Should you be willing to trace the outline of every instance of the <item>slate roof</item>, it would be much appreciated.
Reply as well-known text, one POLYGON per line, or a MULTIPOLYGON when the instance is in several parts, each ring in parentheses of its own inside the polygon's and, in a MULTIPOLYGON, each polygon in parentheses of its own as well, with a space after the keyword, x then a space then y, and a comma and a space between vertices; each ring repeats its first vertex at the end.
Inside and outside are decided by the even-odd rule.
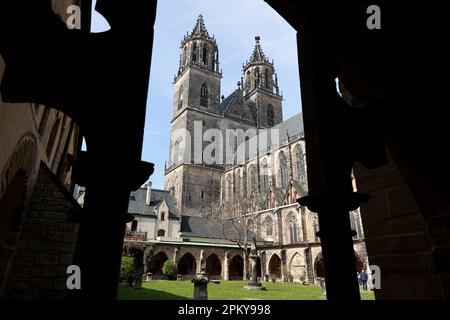
MULTIPOLYGON (((300 113, 269 129, 264 133, 260 133, 259 136, 255 136, 249 139, 248 143, 256 147, 257 145, 259 154, 265 153, 267 150, 266 148, 270 146, 270 149, 275 148, 278 143, 283 141, 287 138, 287 134, 291 137, 304 131, 303 121, 302 117, 302 113, 300 113), (267 144, 262 142, 263 138, 267 138, 267 144), (276 136, 272 130, 278 130, 276 136), (257 143, 258 139, 261 142, 257 143)), ((256 157, 256 152, 255 148, 247 148, 244 150, 249 150, 249 159, 256 157)))
MULTIPOLYGON (((242 233, 240 234, 233 225, 231 221, 227 220, 223 222, 208 218, 202 217, 182 215, 181 218, 181 231, 184 236, 198 237, 202 238, 225 239, 242 239, 242 233), (225 229, 225 235, 223 234, 225 229)), ((253 233, 249 231, 248 239, 251 240, 253 237, 253 233)), ((257 236, 256 239, 258 241, 263 241, 265 240, 257 236)))
POLYGON ((179 216, 173 202, 172 196, 169 191, 154 189, 151 190, 151 200, 150 205, 146 205, 146 200, 147 188, 141 188, 130 193, 130 199, 128 209, 128 213, 132 214, 151 215, 155 215, 154 209, 165 200, 169 209, 169 217, 177 217, 179 216))
POLYGON ((220 109, 222 113, 225 112, 228 107, 231 103, 233 98, 239 89, 237 89, 234 91, 227 97, 222 101, 220 105, 220 109))

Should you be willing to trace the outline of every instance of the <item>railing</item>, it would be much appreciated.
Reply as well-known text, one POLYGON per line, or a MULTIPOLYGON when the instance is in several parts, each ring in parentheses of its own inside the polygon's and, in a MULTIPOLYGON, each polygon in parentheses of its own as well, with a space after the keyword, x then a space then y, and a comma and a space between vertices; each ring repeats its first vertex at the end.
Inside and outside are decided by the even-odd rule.
POLYGON ((135 231, 127 231, 125 234, 125 240, 132 240, 141 241, 146 240, 147 236, 147 232, 135 231))

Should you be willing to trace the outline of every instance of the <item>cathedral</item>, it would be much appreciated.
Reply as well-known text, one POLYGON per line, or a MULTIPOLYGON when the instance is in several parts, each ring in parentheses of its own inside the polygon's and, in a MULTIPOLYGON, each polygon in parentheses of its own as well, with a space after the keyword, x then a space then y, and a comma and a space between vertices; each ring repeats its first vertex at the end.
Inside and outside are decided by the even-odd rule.
MULTIPOLYGON (((138 241, 151 248, 153 257, 147 271, 154 276, 158 275, 165 260, 171 258, 177 263, 180 276, 189 277, 200 271, 202 258, 206 261, 206 270, 211 276, 226 280, 245 279, 247 260, 243 250, 249 243, 245 241, 254 236, 258 244, 260 260, 258 274, 262 279, 316 283, 320 277, 324 277, 320 241, 317 235, 318 229, 317 215, 297 203, 296 199, 307 194, 306 159, 302 116, 301 112, 283 122, 282 101, 274 64, 263 51, 260 37, 255 37, 255 46, 249 60, 243 64, 242 75, 236 89, 226 97, 221 94, 222 71, 219 66, 219 50, 216 39, 210 36, 200 14, 192 31, 182 38, 179 66, 174 81, 174 95, 169 154, 165 169, 165 190, 152 189, 150 184, 132 193, 128 210, 135 218, 127 225, 126 244, 138 241), (241 229, 233 227, 232 221, 240 221, 241 229)), ((358 271, 368 267, 359 209, 351 212, 351 225, 355 232, 354 245, 358 271)))

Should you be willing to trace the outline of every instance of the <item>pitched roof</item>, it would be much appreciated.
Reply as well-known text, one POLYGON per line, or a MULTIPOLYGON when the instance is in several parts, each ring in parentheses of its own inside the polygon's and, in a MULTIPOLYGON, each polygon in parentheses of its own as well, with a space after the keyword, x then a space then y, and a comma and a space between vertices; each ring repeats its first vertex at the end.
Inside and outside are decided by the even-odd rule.
POLYGON ((149 206, 146 203, 147 188, 142 188, 130 193, 130 199, 128 207, 128 213, 132 214, 155 215, 155 208, 164 201, 165 201, 169 209, 169 217, 175 217, 179 216, 173 202, 172 196, 170 192, 165 190, 153 189, 151 191, 151 201, 149 206))
POLYGON ((220 105, 220 109, 222 113, 228 108, 231 103, 233 99, 233 98, 239 89, 237 89, 234 91, 227 97, 222 101, 220 105))
MULTIPOLYGON (((184 236, 198 237, 200 238, 223 239, 242 240, 242 234, 239 233, 233 225, 232 220, 226 220, 222 222, 212 219, 204 217, 181 215, 181 231, 184 236)), ((248 239, 252 239, 254 234, 248 230, 248 239)), ((265 240, 257 236, 256 239, 258 241, 263 241, 265 240)))

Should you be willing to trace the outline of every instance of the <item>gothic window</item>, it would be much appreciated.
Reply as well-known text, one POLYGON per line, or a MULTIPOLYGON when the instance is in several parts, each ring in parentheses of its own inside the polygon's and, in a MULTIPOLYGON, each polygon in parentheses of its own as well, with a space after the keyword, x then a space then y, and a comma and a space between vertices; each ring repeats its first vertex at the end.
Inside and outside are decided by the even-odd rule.
POLYGON ((247 71, 246 76, 246 84, 245 84, 247 92, 248 91, 250 91, 251 81, 251 75, 250 71, 247 71))
POLYGON ((287 160, 285 155, 283 151, 282 150, 279 154, 280 177, 280 180, 282 189, 286 190, 289 184, 289 178, 288 173, 287 160))
POLYGON ((187 48, 185 45, 183 52, 183 56, 182 60, 183 59, 182 61, 183 65, 181 66, 185 66, 187 63, 187 48))
POLYGON ((306 183, 305 163, 304 155, 300 145, 297 145, 295 149, 296 161, 296 165, 298 180, 301 183, 306 183))
POLYGON ((200 100, 200 105, 204 107, 207 107, 208 105, 208 87, 206 83, 205 83, 201 85, 200 100))
POLYGON ((178 109, 179 111, 182 107, 183 101, 183 88, 184 90, 183 86, 180 86, 178 97, 178 109))
POLYGON ((254 70, 254 74, 255 88, 259 88, 258 87, 260 83, 260 73, 259 68, 255 68, 254 70))
POLYGON ((318 238, 317 233, 319 230, 318 218, 316 214, 315 215, 313 219, 313 224, 314 236, 314 240, 315 242, 319 242, 319 236, 318 238))
POLYGON ((271 217, 269 215, 265 220, 265 225, 266 235, 268 236, 272 236, 273 234, 273 221, 271 217))
POLYGON ((195 41, 192 45, 192 57, 191 59, 192 63, 196 63, 197 61, 197 45, 195 41))
POLYGON ((268 104, 267 107, 267 125, 270 127, 274 126, 274 108, 272 104, 268 104))
POLYGON ((208 49, 205 45, 203 48, 203 57, 202 55, 203 64, 206 65, 207 63, 208 53, 208 49))
POLYGON ((270 85, 270 74, 269 69, 265 69, 265 78, 264 76, 265 84, 265 88, 269 89, 270 85))
POLYGON ((131 226, 131 230, 132 232, 137 231, 137 227, 138 223, 136 220, 133 220, 131 226))
POLYGON ((161 215, 161 219, 159 220, 164 221, 165 221, 165 212, 162 212, 161 215))
POLYGON ((288 222, 290 238, 290 243, 296 243, 298 242, 297 233, 297 221, 295 216, 294 213, 291 212, 288 216, 288 222))
POLYGON ((256 172, 255 167, 256 166, 252 165, 250 167, 250 180, 251 192, 256 194, 258 186, 257 185, 257 176, 256 172))
POLYGON ((164 237, 165 235, 165 230, 161 229, 159 229, 157 233, 157 236, 160 237, 164 237))
POLYGON ((261 188, 262 192, 267 192, 269 189, 269 185, 268 176, 269 172, 268 171, 268 167, 267 160, 265 159, 263 159, 261 166, 261 188))

